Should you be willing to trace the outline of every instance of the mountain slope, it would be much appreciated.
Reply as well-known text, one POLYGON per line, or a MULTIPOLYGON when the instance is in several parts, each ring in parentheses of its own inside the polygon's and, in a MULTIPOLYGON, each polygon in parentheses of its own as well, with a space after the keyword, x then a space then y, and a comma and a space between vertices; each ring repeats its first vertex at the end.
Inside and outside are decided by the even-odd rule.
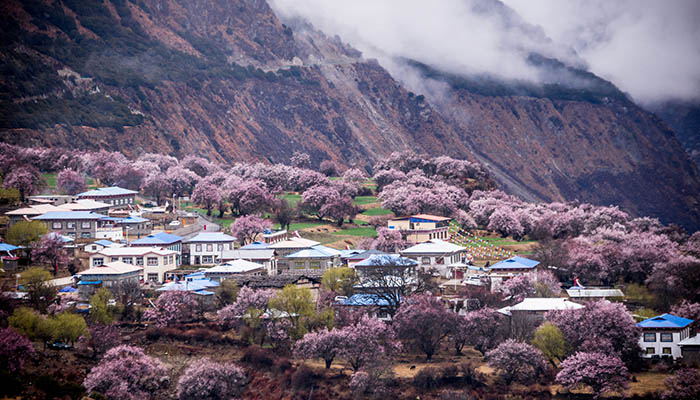
MULTIPOLYGON (((428 99, 410 92, 376 62, 364 60, 357 51, 296 21, 292 29, 280 22, 264 0, 108 0, 85 3, 78 0, 9 0, 0 4, 0 57, 4 69, 0 79, 0 140, 13 143, 118 150, 130 155, 151 151, 182 155, 199 153, 212 159, 284 162, 297 150, 310 152, 316 164, 329 158, 343 165, 369 165, 394 151, 410 150, 485 161, 505 189, 531 199, 550 200, 578 199, 600 204, 616 203, 635 213, 647 213, 694 228, 700 225, 697 174, 672 134, 660 120, 632 104, 610 84, 586 75, 602 85, 591 91, 565 90, 555 84, 543 90, 511 83, 494 84, 484 79, 459 84, 449 78, 450 89, 445 99, 428 99)), ((444 80, 438 72, 425 79, 444 80)), ((550 60, 533 58, 533 62, 546 63, 550 60)))

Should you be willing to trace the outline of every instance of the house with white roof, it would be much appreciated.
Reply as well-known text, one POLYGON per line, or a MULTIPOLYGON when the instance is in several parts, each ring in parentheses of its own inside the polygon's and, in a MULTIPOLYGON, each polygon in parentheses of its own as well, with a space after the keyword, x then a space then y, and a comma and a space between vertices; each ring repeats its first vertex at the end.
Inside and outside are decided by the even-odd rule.
POLYGON ((341 265, 340 257, 341 251, 325 246, 319 244, 306 249, 303 249, 288 255, 285 257, 289 266, 289 273, 295 274, 316 273, 320 274, 327 269, 341 265))
POLYGON ((448 268, 447 266, 463 260, 467 256, 466 248, 440 239, 432 239, 426 242, 418 244, 403 250, 399 253, 403 256, 416 260, 422 268, 426 269, 434 268, 438 270, 442 276, 447 276, 448 268))
POLYGON ((268 275, 279 275, 275 250, 264 248, 241 248, 228 251, 224 251, 222 258, 222 262, 227 263, 225 262, 236 260, 244 260, 263 265, 268 275))
POLYGON ((219 287, 219 282, 208 279, 201 270, 199 271, 185 276, 183 280, 179 281, 169 282, 156 290, 156 292, 177 291, 182 291, 192 293, 205 300, 205 303, 211 304, 214 300, 214 296, 216 288, 219 287))
POLYGON ((574 310, 583 308, 586 306, 573 302, 566 298, 525 298, 519 303, 499 309, 498 312, 505 315, 512 316, 521 313, 536 315, 543 317, 547 312, 559 310, 574 310))
POLYGON ((394 218, 387 222, 387 227, 391 230, 399 230, 406 241, 413 243, 419 243, 434 239, 448 239, 449 233, 448 231, 451 218, 426 214, 418 214, 414 215, 394 218))
POLYGON ((210 280, 219 282, 228 278, 234 275, 248 274, 251 275, 266 275, 266 270, 264 265, 257 263, 241 259, 237 259, 223 263, 203 271, 206 278, 210 279, 210 280))
POLYGON ((110 204, 112 208, 126 208, 135 205, 135 196, 139 192, 115 186, 111 187, 100 188, 81 193, 77 195, 78 199, 91 199, 105 203, 110 204))
POLYGON ((275 250, 278 260, 278 268, 280 272, 284 272, 290 270, 290 260, 286 259, 286 256, 304 249, 307 249, 320 244, 320 242, 315 241, 298 237, 292 237, 288 239, 277 243, 270 244, 267 248, 275 250))
POLYGON ((624 293, 620 289, 612 288, 586 287, 573 286, 566 290, 567 294, 571 299, 580 301, 597 300, 611 298, 624 298, 624 293))
POLYGON ((101 239, 96 241, 92 243, 85 244, 83 247, 83 251, 87 253, 94 253, 108 247, 124 247, 123 244, 113 242, 105 239, 101 239))
POLYGON ((67 211, 91 211, 97 213, 102 213, 107 214, 111 206, 110 204, 105 203, 97 201, 90 199, 80 199, 73 202, 62 204, 57 207, 61 209, 67 211))
POLYGON ((139 266, 124 263, 120 261, 106 263, 102 265, 88 269, 76 275, 81 279, 78 283, 79 293, 82 298, 87 299, 100 287, 112 288, 121 283, 127 281, 133 281, 138 283, 143 273, 143 268, 139 266))
POLYGON ((693 322, 693 320, 680 317, 666 313, 637 323, 637 326, 642 329, 642 334, 639 340, 640 347, 643 349, 643 358, 668 357, 675 359, 682 357, 680 343, 690 337, 690 326, 693 322))
POLYGON ((120 261, 127 264, 138 266, 143 268, 143 280, 161 283, 165 281, 165 273, 170 270, 175 268, 179 265, 177 261, 178 252, 157 247, 122 247, 120 248, 105 248, 95 253, 91 254, 89 258, 91 267, 98 267, 109 262, 113 262, 120 261))
POLYGON ((189 251, 189 258, 188 260, 190 265, 215 265, 222 260, 224 252, 233 250, 235 244, 236 238, 221 232, 201 232, 193 237, 184 241, 186 246, 189 251))
POLYGON ((5 214, 9 219, 9 226, 17 222, 25 220, 29 220, 33 218, 49 212, 55 211, 56 212, 65 210, 51 204, 38 204, 24 207, 6 212, 5 214))

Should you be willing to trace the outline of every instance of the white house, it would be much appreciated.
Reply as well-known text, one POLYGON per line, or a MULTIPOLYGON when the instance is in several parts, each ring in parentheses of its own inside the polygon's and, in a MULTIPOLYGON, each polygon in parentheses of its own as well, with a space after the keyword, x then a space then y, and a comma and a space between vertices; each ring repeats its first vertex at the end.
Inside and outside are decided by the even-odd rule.
POLYGON ((117 261, 115 262, 109 262, 97 267, 94 267, 79 273, 80 281, 78 282, 79 290, 79 294, 86 299, 93 294, 97 288, 102 287, 111 288, 123 282, 128 281, 138 282, 143 272, 143 268, 141 267, 117 261))
POLYGON ((94 242, 90 243, 84 245, 83 250, 88 253, 95 253, 104 249, 104 248, 121 247, 125 247, 122 244, 109 241, 110 240, 102 239, 94 242))
POLYGON ((163 283, 165 279, 165 275, 166 271, 177 268, 177 252, 156 247, 123 247, 119 248, 105 248, 95 253, 90 256, 90 267, 98 267, 110 262, 120 261, 127 264, 139 266, 143 268, 143 280, 163 283))
POLYGON ((266 272, 265 267, 261 264, 240 259, 229 261, 203 271, 206 278, 219 282, 228 278, 234 275, 248 274, 251 275, 264 275, 266 272))
POLYGON ((674 360, 682 356, 680 342, 690 337, 690 326, 694 321, 667 313, 636 323, 642 330, 642 335, 639 341, 640 347, 643 349, 643 358, 664 357, 672 357, 674 360))
POLYGON ((522 301, 512 306, 509 306, 499 309, 498 312, 505 315, 511 316, 518 313, 527 313, 527 314, 543 316, 546 312, 557 310, 574 310, 583 308, 585 306, 571 301, 566 298, 526 298, 522 301))
POLYGON ((189 264, 194 265, 215 265, 222 260, 224 252, 233 250, 236 238, 221 232, 202 232, 184 242, 189 248, 189 264))
POLYGON ((462 261, 466 256, 466 248, 448 242, 440 239, 433 239, 413 246, 401 251, 401 256, 413 259, 418 262, 420 266, 426 269, 433 268, 437 269, 443 276, 447 276, 448 265, 462 261))
POLYGON ((278 270, 275 250, 263 248, 248 248, 244 249, 242 248, 228 251, 224 251, 221 262, 226 262, 236 260, 245 260, 263 265, 270 276, 278 275, 278 270))

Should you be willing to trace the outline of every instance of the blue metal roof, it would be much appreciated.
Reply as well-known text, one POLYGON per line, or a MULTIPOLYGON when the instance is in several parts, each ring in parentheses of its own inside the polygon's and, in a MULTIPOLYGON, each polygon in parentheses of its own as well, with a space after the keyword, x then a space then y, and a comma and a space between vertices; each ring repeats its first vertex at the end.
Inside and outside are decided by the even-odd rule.
POLYGON ((96 281, 82 281, 78 282, 78 285, 97 285, 102 283, 101 279, 96 281))
POLYGON ((76 289, 71 286, 66 286, 59 290, 60 293, 71 293, 77 291, 77 289, 76 289))
POLYGON ((355 264, 356 267, 375 266, 381 267, 382 266, 414 266, 418 264, 415 260, 408 258, 402 257, 396 254, 372 254, 367 258, 355 264))
POLYGON ((163 232, 155 234, 149 235, 131 242, 132 245, 169 245, 177 242, 182 240, 183 238, 179 236, 163 232))
POLYGON ((260 242, 257 241, 241 247, 240 249, 264 249, 270 246, 268 243, 260 242))
POLYGON ((310 248, 301 250, 287 256, 285 258, 328 258, 337 256, 341 254, 340 251, 326 246, 320 245, 315 245, 310 248))
POLYGON ((232 236, 226 234, 222 232, 200 232, 200 233, 186 241, 188 243, 203 243, 226 242, 231 242, 236 240, 236 238, 232 236))
POLYGON ((0 243, 0 251, 8 252, 11 251, 18 249, 19 247, 5 243, 0 243))
POLYGON ((693 320, 680 317, 667 313, 662 315, 651 318, 637 323, 637 326, 644 328, 676 328, 678 329, 683 328, 693 323, 693 320))
POLYGON ((515 256, 508 259, 495 264, 489 267, 491 269, 529 269, 533 268, 539 264, 539 261, 532 260, 519 256, 515 256))
POLYGON ((188 281, 171 282, 166 284, 162 287, 155 291, 180 291, 195 292, 204 290, 209 288, 218 287, 220 283, 207 279, 196 279, 198 280, 188 281))
POLYGON ((100 219, 107 218, 107 216, 89 211, 51 211, 32 218, 32 219, 37 220, 79 220, 83 219, 96 220, 100 219))
POLYGON ((121 224, 140 223, 149 222, 150 220, 149 219, 137 216, 129 216, 131 217, 121 218, 116 221, 121 224))
POLYGON ((97 188, 99 189, 92 190, 78 194, 77 197, 102 197, 106 196, 127 195, 139 193, 132 190, 121 188, 122 187, 112 186, 114 187, 97 188))
POLYGON ((377 295, 373 294, 355 294, 346 299, 340 302, 341 305, 350 306, 373 306, 384 307, 389 306, 389 302, 385 299, 381 298, 377 295))
POLYGON ((113 245, 116 244, 110 241, 105 239, 102 239, 95 242, 93 243, 98 244, 103 246, 106 247, 108 247, 113 245))

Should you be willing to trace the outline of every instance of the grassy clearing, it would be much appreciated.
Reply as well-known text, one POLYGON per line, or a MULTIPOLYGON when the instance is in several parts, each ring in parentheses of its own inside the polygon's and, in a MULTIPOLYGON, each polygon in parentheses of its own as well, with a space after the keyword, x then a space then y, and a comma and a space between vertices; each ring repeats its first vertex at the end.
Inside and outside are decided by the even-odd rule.
POLYGON ((516 241, 509 237, 505 238, 497 237, 481 237, 490 244, 498 246, 511 245, 522 245, 536 243, 538 242, 533 240, 528 240, 516 241))
POLYGON ((42 176, 48 188, 52 189, 56 189, 57 173, 43 173, 42 176))
POLYGON ((284 194, 280 196, 281 198, 287 200, 290 206, 294 207, 298 204, 297 203, 301 201, 301 195, 297 194, 284 194))
POLYGON ((377 202, 377 197, 375 196, 356 196, 354 200, 354 204, 359 205, 363 205, 375 203, 377 202))
POLYGON ((335 235, 343 235, 363 237, 376 237, 377 233, 374 227, 368 226, 370 227, 355 227, 346 229, 332 233, 335 235))
POLYGON ((366 210, 361 213, 368 216, 376 216, 387 215, 392 214, 392 211, 379 207, 375 207, 377 208, 371 208, 366 210))
MULTIPOLYGON (((290 226, 289 231, 292 232, 296 230, 302 230, 304 229, 316 227, 322 225, 326 225, 326 223, 320 222, 294 222, 296 223, 291 223, 290 226)), ((275 224, 273 225, 274 229, 280 229, 280 225, 279 224, 275 224)))

